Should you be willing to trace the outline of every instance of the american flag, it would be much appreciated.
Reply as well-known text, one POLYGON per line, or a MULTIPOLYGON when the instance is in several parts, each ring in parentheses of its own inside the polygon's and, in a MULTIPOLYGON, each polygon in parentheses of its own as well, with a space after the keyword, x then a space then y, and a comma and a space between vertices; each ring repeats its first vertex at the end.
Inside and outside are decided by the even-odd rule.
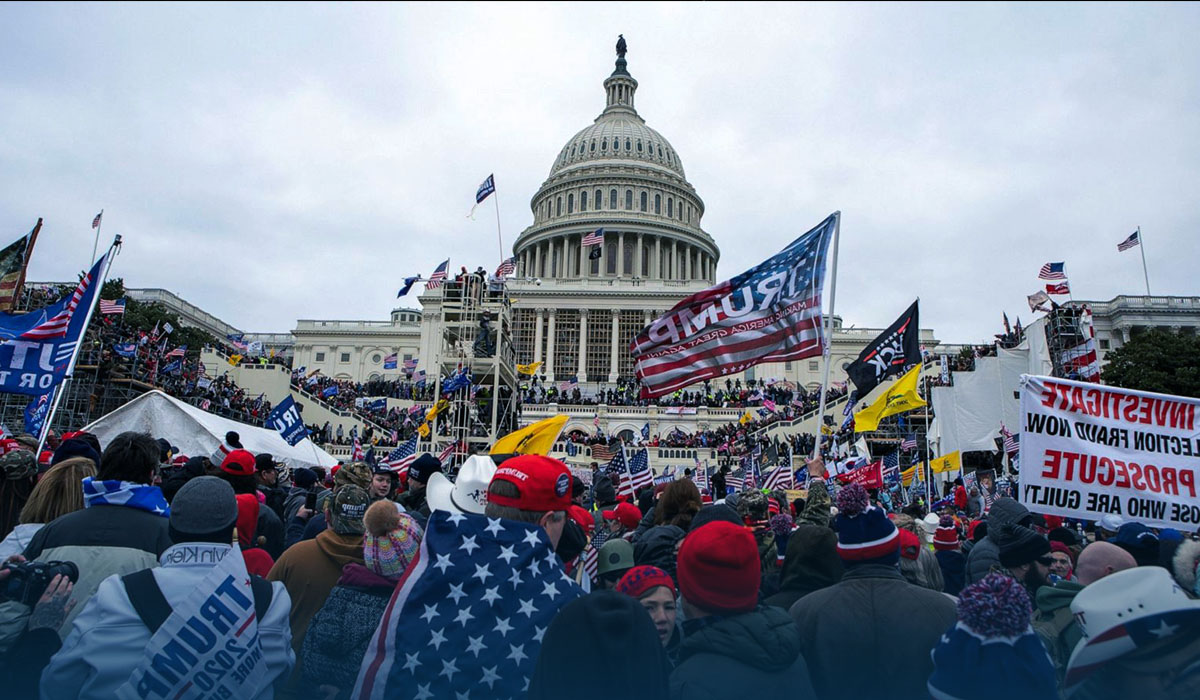
POLYGON ((365 453, 358 438, 354 437, 352 445, 352 455, 351 457, 352 461, 361 461, 365 459, 365 453))
POLYGON ((180 346, 168 352, 163 357, 167 359, 174 358, 183 358, 186 353, 186 346, 180 346))
POLYGON ((426 286, 426 290, 439 288, 443 283, 447 276, 447 272, 449 260, 448 258, 447 260, 440 264, 431 275, 427 282, 426 286))
POLYGON ((410 372, 415 369, 419 361, 415 359, 407 359, 403 361, 403 366, 405 370, 410 372))
POLYGON ((591 454, 593 459, 598 462, 611 462, 619 454, 619 450, 615 450, 606 444, 596 444, 591 447, 591 454))
POLYGON ((525 698, 528 681, 538 661, 542 638, 560 608, 582 595, 582 591, 565 573, 543 530, 537 525, 482 516, 435 511, 431 514, 418 554, 395 589, 366 652, 352 697, 362 700, 383 700, 387 698, 465 698, 469 696, 496 698, 525 698))
POLYGON ((102 218, 103 210, 96 215, 93 220, 92 225, 92 229, 97 229, 100 227, 102 218))
POLYGON ((1062 281, 1064 282, 1053 284, 1046 284, 1045 289, 1048 294, 1059 295, 1070 294, 1069 285, 1068 281, 1062 281))
POLYGON ((113 301, 102 299, 99 302, 99 310, 102 315, 124 314, 126 307, 126 299, 120 299, 113 301))
POLYGON ((1002 424, 1001 427, 1001 433, 1003 437, 1003 443, 1006 454, 1011 454, 1019 451, 1019 435, 1015 435, 1002 424))
POLYGON ((735 476, 731 474, 726 477, 726 483, 727 487, 731 488, 736 492, 742 491, 745 485, 745 480, 743 476, 735 476))
POLYGON ((383 462, 384 465, 398 474, 405 474, 416 458, 418 437, 415 436, 409 440, 400 444, 386 456, 383 462))
POLYGON ((447 466, 449 460, 451 460, 455 452, 460 448, 460 441, 455 441, 446 446, 439 454, 438 457, 439 462, 441 462, 443 466, 447 466))
POLYGON ((199 407, 203 410, 207 411, 211 405, 211 400, 207 399, 203 399, 200 403, 199 407))
POLYGON ((559 385, 560 392, 564 392, 578 385, 578 381, 577 377, 573 376, 568 380, 561 382, 559 385))
POLYGON ((780 465, 764 479, 763 488, 768 490, 781 489, 785 490, 795 488, 794 474, 791 468, 785 465, 780 465))
POLYGON ((502 262, 497 269, 495 273, 495 277, 502 277, 513 274, 516 268, 515 258, 511 257, 502 262))
POLYGON ((918 443, 915 434, 910 434, 901 441, 899 448, 901 450, 912 450, 917 449, 918 443))
POLYGON ((735 373, 764 362, 780 362, 819 356, 825 343, 821 329, 821 306, 827 247, 839 217, 836 213, 764 262, 724 282, 687 297, 637 335, 629 347, 635 359, 642 399, 659 397, 703 380, 735 373))
POLYGON ((900 476, 899 461, 899 452, 895 451, 882 457, 882 476, 885 482, 889 481, 892 483, 898 482, 900 476))
POLYGON ((622 489, 630 495, 635 495, 637 490, 654 485, 654 481, 649 466, 648 449, 642 448, 634 453, 628 460, 628 478, 622 481, 622 489))
POLYGON ((65 337, 75 311, 83 297, 94 282, 94 278, 103 268, 102 264, 107 259, 108 253, 79 282, 67 305, 61 312, 23 333, 20 337, 24 339, 39 340, 65 337))
POLYGON ((595 231, 584 236, 581 241, 581 246, 599 245, 604 243, 604 228, 600 228, 595 231))
POLYGON ((765 399, 764 402, 764 406, 768 411, 773 412, 776 410, 776 403, 770 399, 765 399))
POLYGON ((1066 280, 1065 270, 1065 262, 1050 262, 1043 265, 1039 273, 1038 278, 1044 280, 1066 280))
POLYGON ((1140 237, 1139 235, 1140 231, 1136 231, 1122 242, 1118 244, 1117 249, 1122 252, 1136 246, 1140 245, 1140 237))

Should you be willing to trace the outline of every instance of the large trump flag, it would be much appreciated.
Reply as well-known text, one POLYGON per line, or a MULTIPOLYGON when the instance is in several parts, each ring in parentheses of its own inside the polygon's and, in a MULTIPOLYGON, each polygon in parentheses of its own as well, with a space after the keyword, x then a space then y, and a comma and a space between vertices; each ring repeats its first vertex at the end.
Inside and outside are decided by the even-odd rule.
POLYGON ((640 332, 630 345, 643 398, 654 398, 706 379, 732 374, 764 362, 790 361, 820 355, 823 347, 821 297, 825 274, 826 253, 840 216, 836 212, 768 260, 724 282, 687 297, 640 332))

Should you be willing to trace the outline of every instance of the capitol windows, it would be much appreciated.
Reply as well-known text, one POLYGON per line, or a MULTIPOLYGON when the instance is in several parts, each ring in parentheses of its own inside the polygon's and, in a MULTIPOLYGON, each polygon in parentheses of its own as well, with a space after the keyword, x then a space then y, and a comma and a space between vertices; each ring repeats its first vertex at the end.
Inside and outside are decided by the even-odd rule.
POLYGON ((350 352, 344 352, 340 354, 340 358, 339 363, 350 363, 350 352))
POLYGON ((562 200, 561 196, 557 198, 556 209, 556 216, 562 216, 562 200))
POLYGON ((640 196, 640 210, 643 212, 647 212, 648 194, 643 191, 640 196))
POLYGON ((626 138, 625 145, 625 150, 628 151, 632 151, 632 147, 631 140, 627 139, 626 138))
POLYGON ((674 211, 673 198, 668 198, 667 203, 667 213, 668 217, 674 217, 674 211))
POLYGON ((614 241, 610 241, 605 244, 605 250, 606 270, 607 274, 617 274, 617 243, 614 241))
POLYGON ((601 141, 601 150, 603 151, 607 150, 607 140, 606 138, 601 141))
POLYGON ((664 157, 663 152, 661 146, 659 146, 657 150, 658 150, 658 156, 661 160, 664 157))
POLYGON ((610 190, 609 205, 609 209, 613 210, 617 209, 617 191, 615 188, 610 190))
POLYGON ((326 353, 324 352, 315 352, 315 362, 325 362, 326 353))
POLYGON ((654 213, 660 215, 661 215, 662 211, 662 198, 660 194, 655 194, 655 200, 654 213))
POLYGON ((596 144, 595 140, 592 140, 590 144, 590 152, 594 152, 596 149, 596 144))
POLYGON ((622 252, 622 269, 624 274, 629 275, 634 274, 633 263, 634 252, 636 243, 633 241, 627 241, 622 252))
POLYGON ((633 194, 632 190, 627 189, 625 195, 625 210, 633 210, 633 194))
POLYGON ((571 157, 574 157, 576 154, 576 148, 577 147, 573 146, 571 152, 571 157))
POLYGON ((571 215, 574 211, 574 194, 572 193, 567 195, 567 213, 571 215))
MULTIPOLYGON (((580 211, 583 212, 587 211, 588 192, 584 191, 580 193, 580 211)), ((570 211, 570 204, 569 209, 570 211)))
POLYGON ((643 151, 643 146, 641 140, 637 140, 637 151, 640 153, 644 152, 643 151))
POLYGON ((650 274, 649 270, 650 262, 650 246, 646 244, 642 244, 641 265, 641 269, 639 274, 644 278, 648 278, 650 274))
POLYGON ((603 209, 603 194, 601 190, 597 189, 595 192, 594 201, 594 206, 597 211, 603 209))
POLYGON ((382 358, 383 357, 379 354, 377 353, 372 356, 371 360, 373 364, 379 364, 382 358))

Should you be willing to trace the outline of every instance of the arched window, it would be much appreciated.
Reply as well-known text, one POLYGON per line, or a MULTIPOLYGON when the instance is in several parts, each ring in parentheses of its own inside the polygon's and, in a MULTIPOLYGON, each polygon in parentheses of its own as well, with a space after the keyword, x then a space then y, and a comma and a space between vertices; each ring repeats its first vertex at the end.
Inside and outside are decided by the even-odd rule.
POLYGON ((637 142, 637 150, 639 153, 643 152, 643 146, 641 141, 640 138, 637 142))
POLYGON ((628 151, 632 151, 632 145, 631 140, 627 138, 625 142, 625 150, 628 151))
POLYGON ((593 139, 590 144, 590 151, 593 152, 596 150, 596 141, 593 139))
POLYGON ((617 209, 617 190, 614 188, 610 190, 609 205, 609 209, 613 210, 617 209))
POLYGON ((625 195, 625 210, 633 210, 633 194, 631 189, 627 189, 625 195))
POLYGON ((668 198, 667 203, 667 213, 668 217, 674 217, 674 209, 673 198, 668 198))
POLYGON ((603 194, 601 190, 597 189, 595 192, 594 201, 594 208, 598 211, 603 208, 603 194))
POLYGON ((644 278, 648 278, 650 273, 650 246, 646 244, 642 244, 641 266, 640 275, 644 278))
POLYGON ((576 146, 573 145, 571 151, 571 157, 574 157, 576 154, 576 146))
POLYGON ((640 197, 640 209, 643 213, 647 211, 647 207, 648 197, 647 192, 643 191, 640 197))
POLYGON ((557 199, 556 216, 562 216, 562 199, 560 195, 557 199))
POLYGON ((588 194, 586 190, 580 193, 580 211, 583 212, 587 211, 588 194))
POLYGON ((623 250, 621 266, 624 274, 636 274, 633 265, 634 252, 636 244, 636 240, 627 240, 623 250))
POLYGON ((607 274, 616 274, 617 268, 617 240, 610 240, 605 243, 605 252, 606 268, 607 274))
POLYGON ((603 138, 601 142, 601 149, 602 151, 607 150, 607 138, 603 138))
POLYGON ((574 194, 569 192, 567 199, 567 213, 571 215, 574 211, 574 194))
POLYGON ((660 159, 663 158, 663 152, 661 146, 659 146, 658 149, 658 156, 660 159))
POLYGON ((662 203, 662 199, 661 195, 656 193, 655 196, 655 200, 654 213, 661 215, 662 203))

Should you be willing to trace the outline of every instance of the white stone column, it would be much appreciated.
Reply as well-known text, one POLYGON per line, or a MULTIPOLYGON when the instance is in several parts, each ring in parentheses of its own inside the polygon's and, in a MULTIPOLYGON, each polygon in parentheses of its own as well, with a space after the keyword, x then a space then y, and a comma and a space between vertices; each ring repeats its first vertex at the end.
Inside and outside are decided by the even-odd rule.
POLYGON ((590 261, 587 258, 588 252, 587 247, 583 245, 583 238, 586 234, 581 232, 580 239, 579 272, 579 276, 585 279, 588 275, 588 265, 590 261))
POLYGON ((661 258, 661 236, 654 236, 654 249, 652 259, 652 264, 651 277, 657 279, 662 279, 661 258))
POLYGON ((692 251, 690 246, 685 245, 683 248, 683 258, 684 268, 682 278, 686 281, 690 281, 692 276, 691 274, 692 268, 692 251))
POLYGON ((548 314, 546 362, 546 366, 547 370, 545 376, 546 382, 551 383, 555 382, 554 353, 556 314, 556 308, 552 307, 548 309, 548 314))
POLYGON ((670 278, 674 280, 679 278, 680 271, 679 258, 679 250, 678 241, 672 240, 671 248, 670 267, 670 278))
POLYGON ((618 232, 618 238, 616 274, 617 278, 622 278, 625 276, 624 267, 624 252, 625 236, 624 232, 618 232))
POLYGON ((643 244, 644 234, 638 232, 635 243, 636 247, 634 255, 634 265, 633 276, 638 278, 642 277, 643 259, 643 244))
POLYGON ((588 339, 588 309, 582 309, 580 312, 580 318, 577 379, 580 383, 587 382, 586 367, 586 359, 588 339))
POLYGON ((617 309, 612 310, 611 335, 610 360, 610 369, 608 381, 615 384, 619 376, 618 367, 618 356, 619 340, 618 336, 620 311, 617 309))
POLYGON ((543 329, 545 313, 545 308, 538 308, 536 312, 535 339, 535 347, 532 361, 535 363, 542 360, 543 329))

